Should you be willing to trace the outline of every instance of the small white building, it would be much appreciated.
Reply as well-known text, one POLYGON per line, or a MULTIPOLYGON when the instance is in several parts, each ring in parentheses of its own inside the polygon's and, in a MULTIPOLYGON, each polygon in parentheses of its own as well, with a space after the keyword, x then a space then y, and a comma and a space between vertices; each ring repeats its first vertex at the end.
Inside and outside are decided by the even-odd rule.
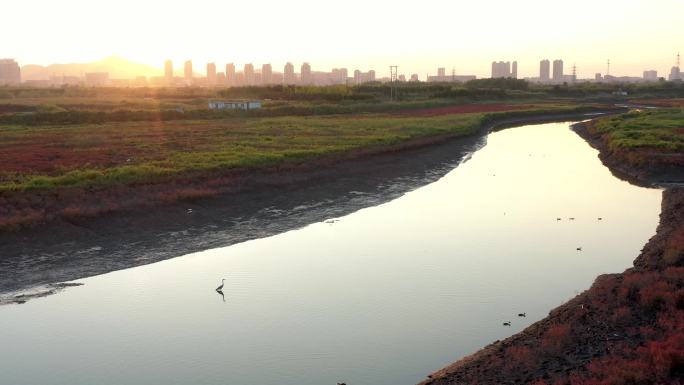
POLYGON ((209 109, 233 109, 246 110, 259 109, 263 106, 261 101, 210 101, 208 104, 209 109))

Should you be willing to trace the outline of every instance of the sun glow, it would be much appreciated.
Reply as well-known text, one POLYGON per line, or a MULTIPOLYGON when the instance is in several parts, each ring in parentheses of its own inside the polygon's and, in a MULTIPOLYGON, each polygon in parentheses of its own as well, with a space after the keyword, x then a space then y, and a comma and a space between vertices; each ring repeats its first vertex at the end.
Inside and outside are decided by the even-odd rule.
POLYGON ((534 0, 476 2, 431 0, 399 5, 393 2, 352 0, 344 3, 307 0, 249 2, 198 0, 191 3, 178 1, 101 1, 67 0, 58 2, 42 0, 30 2, 10 2, 0 24, 0 34, 4 37, 0 57, 14 57, 23 65, 95 61, 114 54, 161 69, 164 59, 173 59, 177 67, 190 58, 201 66, 208 62, 235 62, 239 68, 245 63, 271 63, 279 71, 286 62, 311 62, 314 69, 328 70, 333 67, 368 70, 372 68, 384 76, 391 64, 398 64, 402 74, 434 72, 438 66, 464 74, 488 75, 491 60, 518 60, 521 76, 535 76, 540 60, 562 58, 570 65, 575 62, 582 77, 590 77, 596 72, 605 72, 606 59, 611 58, 614 73, 639 76, 644 69, 655 69, 664 74, 673 63, 684 32, 684 24, 680 21, 682 5, 680 0, 601 2, 582 0, 560 5, 534 0))

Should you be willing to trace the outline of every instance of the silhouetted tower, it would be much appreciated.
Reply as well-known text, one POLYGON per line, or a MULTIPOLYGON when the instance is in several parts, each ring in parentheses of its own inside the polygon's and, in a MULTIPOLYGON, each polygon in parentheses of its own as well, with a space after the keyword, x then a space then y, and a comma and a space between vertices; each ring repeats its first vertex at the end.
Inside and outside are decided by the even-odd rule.
POLYGON ((575 82, 577 78, 576 65, 577 64, 573 63, 572 72, 572 81, 575 82))
POLYGON ((680 53, 677 54, 676 63, 676 67, 680 67, 680 53))
POLYGON ((606 74, 607 76, 610 75, 610 59, 608 59, 607 62, 607 69, 606 74))
POLYGON ((394 100, 397 97, 396 92, 396 85, 398 74, 398 66, 394 65, 390 66, 390 100, 394 100))

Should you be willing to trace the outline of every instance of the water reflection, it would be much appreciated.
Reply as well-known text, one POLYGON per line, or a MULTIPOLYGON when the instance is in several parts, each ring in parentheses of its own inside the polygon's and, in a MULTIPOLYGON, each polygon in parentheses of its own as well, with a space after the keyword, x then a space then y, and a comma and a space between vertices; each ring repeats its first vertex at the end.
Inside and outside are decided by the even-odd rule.
POLYGON ((623 271, 654 232, 660 207, 660 191, 636 187, 614 178, 601 164, 593 150, 568 129, 567 123, 522 127, 494 133, 472 159, 432 183, 386 203, 341 216, 331 207, 323 211, 318 222, 297 230, 82 280, 86 284, 54 296, 37 299, 22 305, 0 307, 0 371, 4 382, 14 384, 210 384, 225 383, 249 385, 304 384, 410 384, 418 382, 424 375, 495 340, 509 336, 546 315, 549 310, 589 286, 598 273, 623 271), (231 272, 222 290, 230 293, 230 311, 207 294, 207 282, 216 282, 218 272, 231 272), (338 218, 334 225, 323 221, 338 218))

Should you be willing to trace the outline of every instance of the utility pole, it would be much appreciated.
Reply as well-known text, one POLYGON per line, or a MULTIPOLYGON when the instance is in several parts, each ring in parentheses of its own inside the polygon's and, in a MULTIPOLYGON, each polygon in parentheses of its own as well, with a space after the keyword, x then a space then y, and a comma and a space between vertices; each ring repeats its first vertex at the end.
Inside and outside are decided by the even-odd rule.
POLYGON ((607 70, 606 75, 610 75, 610 59, 608 59, 607 62, 607 70))
POLYGON ((398 79, 398 66, 394 65, 390 65, 390 100, 394 100, 397 96, 396 87, 396 83, 398 79))

